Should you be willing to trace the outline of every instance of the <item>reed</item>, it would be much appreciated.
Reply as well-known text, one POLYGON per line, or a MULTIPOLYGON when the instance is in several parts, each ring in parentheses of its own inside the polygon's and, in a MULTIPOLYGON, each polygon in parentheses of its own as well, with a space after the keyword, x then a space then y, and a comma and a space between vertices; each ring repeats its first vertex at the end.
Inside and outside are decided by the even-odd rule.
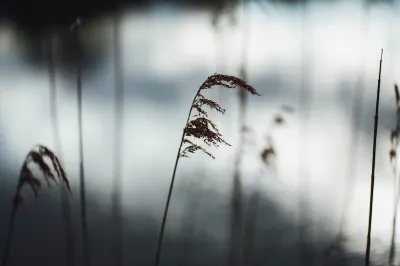
POLYGON ((253 95, 257 95, 260 96, 255 89, 243 80, 233 76, 219 74, 215 74, 208 77, 199 88, 193 99, 192 103, 190 107, 187 119, 181 138, 176 158, 167 198, 166 202, 159 235, 155 260, 155 266, 159 265, 165 226, 172 193, 179 159, 183 157, 189 157, 189 155, 199 151, 201 151, 212 158, 215 158, 209 151, 202 146, 195 143, 194 140, 199 140, 208 146, 213 146, 217 148, 222 144, 229 146, 232 146, 224 140, 222 135, 219 131, 216 124, 208 118, 208 114, 204 109, 205 106, 216 111, 224 115, 225 110, 216 102, 207 98, 203 95, 203 91, 214 88, 217 86, 230 89, 237 87, 249 92, 253 95), (192 116, 192 111, 197 112, 192 116))
POLYGON ((392 231, 390 247, 389 254, 389 266, 396 265, 394 260, 396 248, 395 237, 397 229, 396 227, 399 201, 400 199, 400 191, 399 174, 397 160, 397 153, 399 146, 400 121, 400 96, 397 84, 394 85, 396 108, 396 125, 395 129, 391 131, 390 138, 390 142, 391 146, 389 152, 389 157, 393 172, 394 178, 394 206, 392 222, 392 231))
POLYGON ((381 51, 381 55, 379 69, 379 75, 377 89, 376 106, 375 111, 375 115, 374 119, 375 121, 374 125, 373 148, 372 163, 371 180, 370 193, 369 216, 368 225, 367 242, 366 247, 365 266, 369 266, 370 262, 369 260, 370 258, 371 236, 372 219, 373 211, 374 188, 375 176, 375 167, 376 147, 378 124, 379 102, 380 92, 381 70, 382 62, 383 48, 381 51))
POLYGON ((84 266, 91 266, 90 249, 88 234, 88 228, 86 207, 86 191, 85 186, 86 184, 85 179, 83 143, 83 133, 82 110, 82 67, 81 65, 82 55, 80 39, 79 31, 80 33, 81 21, 78 17, 70 27, 74 34, 75 40, 77 47, 76 63, 77 87, 78 116, 78 123, 79 145, 79 168, 80 190, 81 212, 81 222, 82 230, 84 262, 84 266))
POLYGON ((15 217, 19 206, 25 202, 22 195, 22 190, 26 185, 30 186, 35 196, 38 197, 38 193, 42 183, 38 176, 34 175, 29 166, 33 164, 39 167, 48 186, 51 187, 51 181, 57 184, 57 179, 65 185, 71 195, 70 187, 67 175, 58 158, 50 149, 42 145, 39 145, 29 151, 24 160, 19 175, 19 179, 14 197, 11 215, 9 223, 8 232, 4 249, 4 254, 1 265, 6 266, 9 260, 12 238, 14 230, 15 217), (46 158, 50 159, 51 167, 45 160, 46 158))
MULTIPOLYGON (((56 69, 54 57, 54 38, 51 34, 48 41, 47 53, 48 60, 50 99, 50 113, 54 139, 55 150, 59 155, 61 161, 62 159, 61 157, 62 151, 60 135, 58 114, 57 101, 56 73, 56 69)), ((67 266, 75 266, 75 247, 74 234, 71 215, 70 204, 68 196, 68 192, 66 188, 62 186, 60 193, 61 202, 62 206, 62 215, 64 226, 65 235, 66 243, 66 262, 67 266)))

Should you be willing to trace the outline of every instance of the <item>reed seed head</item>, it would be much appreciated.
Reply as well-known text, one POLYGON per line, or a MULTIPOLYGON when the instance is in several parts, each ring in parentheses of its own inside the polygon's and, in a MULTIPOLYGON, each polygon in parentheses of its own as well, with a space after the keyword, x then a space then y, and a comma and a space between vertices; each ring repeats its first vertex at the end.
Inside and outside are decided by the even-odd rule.
POLYGON ((394 149, 390 149, 389 154, 390 160, 392 164, 396 158, 396 150, 394 149))
POLYGON ((19 177, 19 181, 17 186, 17 190, 14 199, 14 207, 16 207, 23 202, 23 198, 21 194, 22 188, 26 185, 30 186, 36 198, 38 196, 38 192, 41 187, 41 182, 39 178, 34 175, 29 167, 31 163, 37 165, 43 174, 45 180, 50 188, 51 182, 55 182, 58 186, 57 179, 65 184, 69 192, 71 192, 68 179, 66 173, 61 164, 58 158, 51 150, 41 144, 35 147, 37 150, 33 149, 27 154, 21 168, 19 177), (46 157, 49 158, 56 173, 57 178, 55 176, 50 167, 45 160, 46 157))
POLYGON ((274 120, 275 124, 280 125, 282 125, 284 122, 284 118, 279 114, 275 116, 274 120))
POLYGON ((204 109, 206 106, 211 109, 215 110, 223 115, 226 111, 216 102, 205 97, 201 91, 214 88, 218 86, 231 89, 232 88, 239 87, 245 91, 252 93, 250 94, 260 96, 255 89, 243 80, 233 76, 219 74, 215 74, 208 77, 206 81, 200 86, 192 104, 189 115, 189 119, 184 129, 182 144, 187 146, 181 149, 180 154, 181 157, 189 157, 187 153, 193 153, 200 150, 212 158, 216 158, 212 154, 202 147, 189 140, 190 137, 200 140, 208 146, 220 147, 218 146, 221 144, 232 146, 224 140, 222 135, 219 131, 217 125, 212 120, 208 118, 208 114, 204 109), (193 110, 195 113, 191 118, 190 116, 193 110))
POLYGON ((276 150, 274 146, 274 139, 272 133, 276 128, 281 126, 286 123, 286 114, 289 113, 293 113, 294 111, 293 107, 292 107, 288 105, 284 105, 280 107, 280 108, 282 112, 280 112, 274 115, 272 121, 270 121, 269 128, 268 128, 266 133, 265 134, 265 139, 266 143, 263 147, 259 155, 259 157, 264 165, 268 167, 272 165, 273 161, 276 157, 276 150))
POLYGON ((391 131, 390 136, 390 142, 391 146, 389 150, 389 158, 393 168, 393 171, 396 172, 397 168, 396 158, 397 156, 397 150, 399 143, 400 120, 400 97, 399 90, 397 84, 395 84, 394 87, 396 106, 397 111, 396 112, 397 119, 396 121, 396 125, 395 129, 391 131))
POLYGON ((266 148, 261 152, 260 156, 263 162, 266 166, 269 166, 271 164, 271 160, 275 157, 276 154, 274 149, 271 144, 271 146, 270 146, 266 148))

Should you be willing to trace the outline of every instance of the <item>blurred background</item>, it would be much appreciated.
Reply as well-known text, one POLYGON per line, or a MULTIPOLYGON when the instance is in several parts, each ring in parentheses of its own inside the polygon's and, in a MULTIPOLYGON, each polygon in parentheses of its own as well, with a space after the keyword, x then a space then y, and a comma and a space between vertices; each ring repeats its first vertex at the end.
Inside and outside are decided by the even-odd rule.
POLYGON ((168 217, 160 265, 194 266, 331 265, 363 265, 367 235, 374 117, 380 53, 383 48, 380 108, 378 129, 375 190, 372 225, 371 265, 399 265, 400 232, 396 228, 398 186, 397 143, 391 141, 392 130, 397 131, 397 110, 394 86, 400 79, 400 30, 400 1, 347 0, 343 1, 269 0, 177 0, 32 2, 4 0, 0 2, 0 257, 4 256, 3 250, 21 165, 28 151, 38 143, 46 145, 59 156, 68 174, 72 192, 71 197, 56 186, 49 188, 44 183, 37 200, 29 189, 24 190, 25 205, 17 210, 9 265, 85 265, 81 220, 81 208, 86 206, 90 265, 153 265, 162 215, 182 132, 190 104, 199 86, 213 73, 233 75, 244 79, 260 93, 261 97, 217 87, 204 93, 227 110, 225 115, 210 111, 210 117, 218 126, 226 141, 233 145, 210 149, 216 160, 200 153, 180 159, 168 217), (82 114, 82 144, 86 201, 82 204, 80 169, 79 114, 82 114), (81 25, 73 24, 78 16, 81 25))

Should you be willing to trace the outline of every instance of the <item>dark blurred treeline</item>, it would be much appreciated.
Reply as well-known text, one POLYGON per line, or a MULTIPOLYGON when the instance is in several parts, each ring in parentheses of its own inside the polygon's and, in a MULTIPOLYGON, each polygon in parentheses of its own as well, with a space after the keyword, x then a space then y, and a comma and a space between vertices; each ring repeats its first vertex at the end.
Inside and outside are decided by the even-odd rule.
MULTIPOLYGON (((40 1, 22 0, 2 0, 0 3, 0 19, 5 19, 10 20, 18 24, 19 28, 34 31, 41 31, 48 27, 70 24, 78 16, 86 18, 91 18, 103 13, 128 8, 134 10, 139 10, 149 8, 155 5, 164 4, 188 8, 194 8, 213 9, 225 6, 236 5, 240 2, 267 2, 291 5, 296 5, 319 1, 330 2, 342 2, 339 0, 248 0, 115 0, 101 0, 97 1, 91 0, 64 0, 54 1, 44 0, 40 1)), ((386 3, 390 4, 395 2, 395 0, 364 0, 366 4, 386 3)))
MULTIPOLYGON (((289 7, 296 7, 317 1, 332 2, 341 2, 337 0, 101 0, 97 1, 91 0, 61 0, 57 1, 43 0, 39 1, 25 0, 1 0, 0 5, 0 27, 4 22, 13 28, 19 38, 19 46, 25 54, 25 58, 28 63, 32 63, 36 67, 46 68, 49 38, 56 39, 59 43, 57 49, 59 67, 61 71, 68 69, 74 71, 76 60, 77 49, 81 49, 81 62, 83 69, 92 70, 104 56, 104 44, 99 43, 96 47, 90 46, 86 43, 76 44, 77 39, 71 34, 70 27, 77 17, 81 18, 84 29, 88 21, 104 16, 121 16, 127 12, 144 12, 160 5, 183 8, 184 9, 208 10, 212 15, 229 12, 242 3, 247 2, 255 2, 261 4, 269 3, 285 5, 289 7)), ((365 5, 380 3, 393 4, 396 0, 364 0, 365 5)))

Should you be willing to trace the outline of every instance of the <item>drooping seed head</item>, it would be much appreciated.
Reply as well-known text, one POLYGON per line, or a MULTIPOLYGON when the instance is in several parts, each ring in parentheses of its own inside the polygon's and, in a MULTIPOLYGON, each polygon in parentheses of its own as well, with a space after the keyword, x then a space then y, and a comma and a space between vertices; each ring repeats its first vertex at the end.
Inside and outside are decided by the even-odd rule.
POLYGON ((212 158, 215 158, 212 154, 202 147, 189 140, 190 137, 203 141, 206 145, 211 146, 218 147, 221 144, 232 146, 224 140, 221 133, 220 133, 216 124, 208 118, 208 113, 204 110, 204 106, 223 114, 225 113, 225 109, 221 107, 218 103, 205 97, 202 93, 203 90, 213 89, 217 86, 230 89, 238 87, 244 91, 250 92, 251 94, 260 96, 255 89, 243 80, 233 76, 219 74, 215 74, 208 77, 200 87, 193 101, 190 112, 194 111, 195 113, 185 126, 184 130, 183 143, 186 147, 182 148, 180 155, 182 157, 188 157, 188 153, 193 153, 196 151, 201 150, 212 158))
POLYGON ((66 185, 67 188, 71 194, 71 192, 66 174, 57 156, 50 150, 46 147, 42 145, 38 145, 37 147, 39 151, 32 150, 28 152, 27 156, 26 156, 21 168, 16 193, 14 197, 14 208, 18 207, 23 201, 23 198, 21 194, 22 189, 26 184, 30 186, 36 198, 38 196, 38 192, 41 187, 41 182, 39 178, 33 174, 30 168, 29 169, 29 164, 33 164, 37 165, 43 174, 45 180, 50 187, 51 182, 58 183, 49 165, 45 162, 45 157, 48 157, 50 160, 59 180, 66 185))

